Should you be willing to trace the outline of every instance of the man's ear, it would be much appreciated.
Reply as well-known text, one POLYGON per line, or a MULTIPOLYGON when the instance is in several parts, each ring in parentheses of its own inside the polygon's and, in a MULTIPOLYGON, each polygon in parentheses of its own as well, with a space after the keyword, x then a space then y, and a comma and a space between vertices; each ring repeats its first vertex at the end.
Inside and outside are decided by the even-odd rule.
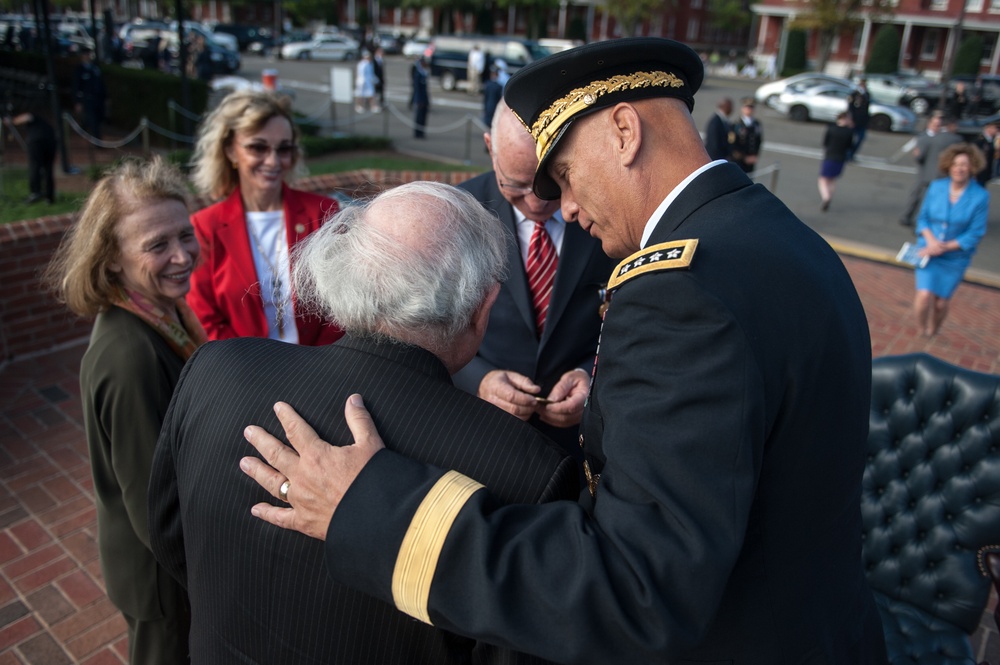
POLYGON ((642 130, 641 119, 635 107, 629 103, 623 102, 616 105, 611 111, 610 120, 615 130, 616 150, 618 156, 623 167, 631 166, 635 161, 640 149, 642 140, 642 130))
POLYGON ((486 296, 483 301, 473 314, 470 321, 470 326, 476 334, 480 337, 484 335, 489 321, 489 314, 498 296, 500 285, 496 284, 486 296))
POLYGON ((487 150, 491 157, 493 156, 492 148, 492 144, 490 132, 486 131, 488 132, 484 132, 483 137, 484 143, 487 150))

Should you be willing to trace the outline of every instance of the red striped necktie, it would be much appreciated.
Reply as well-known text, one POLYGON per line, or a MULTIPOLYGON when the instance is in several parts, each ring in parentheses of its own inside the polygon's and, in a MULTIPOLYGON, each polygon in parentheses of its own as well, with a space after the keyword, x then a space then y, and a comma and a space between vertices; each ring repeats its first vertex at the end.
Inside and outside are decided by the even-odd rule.
POLYGON ((536 318, 536 330, 539 338, 543 331, 558 263, 558 256, 553 242, 545 227, 545 221, 532 220, 535 224, 529 244, 526 266, 526 270, 536 318))

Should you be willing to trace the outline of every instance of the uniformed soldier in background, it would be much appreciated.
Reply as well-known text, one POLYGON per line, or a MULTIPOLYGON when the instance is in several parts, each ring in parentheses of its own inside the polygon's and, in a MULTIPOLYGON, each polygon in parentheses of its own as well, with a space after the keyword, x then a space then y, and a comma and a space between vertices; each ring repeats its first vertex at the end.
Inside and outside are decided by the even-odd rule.
POLYGON ((755 170, 762 144, 763 136, 762 128, 758 119, 753 116, 755 100, 751 97, 741 99, 741 112, 739 118, 732 124, 730 159, 742 168, 745 173, 751 173, 755 170))

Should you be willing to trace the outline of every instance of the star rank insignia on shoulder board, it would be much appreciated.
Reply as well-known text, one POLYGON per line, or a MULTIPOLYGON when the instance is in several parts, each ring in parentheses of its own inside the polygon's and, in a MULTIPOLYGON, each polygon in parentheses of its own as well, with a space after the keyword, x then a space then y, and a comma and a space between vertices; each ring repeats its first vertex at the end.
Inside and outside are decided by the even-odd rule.
POLYGON ((697 238, 667 242, 645 248, 623 260, 615 269, 607 285, 608 291, 613 291, 629 280, 650 272, 688 268, 693 258, 698 242, 697 238))

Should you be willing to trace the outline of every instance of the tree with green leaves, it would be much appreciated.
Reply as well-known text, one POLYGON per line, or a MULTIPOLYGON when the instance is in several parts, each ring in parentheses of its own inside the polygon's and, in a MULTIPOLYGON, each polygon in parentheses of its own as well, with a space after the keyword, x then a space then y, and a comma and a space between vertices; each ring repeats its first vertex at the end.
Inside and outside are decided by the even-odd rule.
POLYGON ((708 0, 709 21, 712 26, 727 31, 736 32, 750 25, 752 15, 747 0, 708 0))
POLYGON ((893 14, 892 0, 810 0, 807 4, 809 9, 792 20, 789 28, 816 31, 819 44, 816 71, 824 71, 830 56, 833 40, 843 33, 856 29, 860 29, 865 15, 875 20, 893 14))
POLYGON ((786 49, 783 67, 781 75, 787 77, 805 71, 807 63, 807 55, 806 51, 807 37, 805 31, 796 29, 790 29, 787 36, 786 49))
POLYGON ((899 32, 893 25, 882 25, 876 34, 872 47, 871 56, 864 71, 869 74, 893 74, 897 72, 901 46, 899 32))
POLYGON ((606 8, 616 20, 623 36, 634 36, 640 23, 648 17, 655 14, 668 12, 674 5, 673 0, 607 0, 606 8))
POLYGON ((497 6, 505 10, 513 4, 520 11, 526 10, 528 14, 526 22, 527 30, 526 37, 530 39, 539 39, 547 36, 547 18, 550 11, 559 7, 559 0, 497 0, 497 6))
POLYGON ((977 33, 971 33, 964 37, 960 44, 956 53, 952 70, 952 74, 959 75, 975 75, 979 73, 980 69, 980 64, 983 54, 983 41, 981 36, 977 33))

